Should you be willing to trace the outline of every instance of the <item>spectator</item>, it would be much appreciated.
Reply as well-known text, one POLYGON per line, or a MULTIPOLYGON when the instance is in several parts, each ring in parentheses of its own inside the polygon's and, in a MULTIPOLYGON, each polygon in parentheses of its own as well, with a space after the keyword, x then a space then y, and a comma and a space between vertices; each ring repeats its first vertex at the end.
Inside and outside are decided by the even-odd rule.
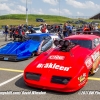
POLYGON ((22 30, 22 36, 25 36, 25 32, 26 31, 22 30))
POLYGON ((67 25, 69 24, 65 23, 64 22, 63 31, 63 36, 66 37, 68 36, 68 30, 67 25))
POLYGON ((72 26, 69 24, 66 25, 67 28, 68 36, 72 34, 72 26))
POLYGON ((58 28, 58 30, 57 31, 58 35, 62 40, 64 36, 63 37, 62 30, 62 29, 59 25, 58 28))
POLYGON ((47 30, 46 25, 47 24, 43 24, 41 28, 41 32, 44 33, 46 33, 46 28, 47 30))
POLYGON ((91 24, 89 24, 89 27, 90 31, 93 31, 93 25, 91 24))
POLYGON ((13 36, 14 40, 17 40, 15 39, 19 37, 19 32, 18 25, 15 29, 13 36))
POLYGON ((12 40, 14 31, 13 32, 14 27, 12 26, 9 28, 10 40, 12 40))
POLYGON ((19 35, 22 35, 23 25, 24 24, 18 26, 19 35))
POLYGON ((9 28, 7 24, 5 27, 5 33, 4 31, 5 35, 5 41, 7 41, 7 37, 9 32, 9 28))
POLYGON ((83 34, 91 34, 90 29, 87 24, 86 24, 83 29, 83 34))

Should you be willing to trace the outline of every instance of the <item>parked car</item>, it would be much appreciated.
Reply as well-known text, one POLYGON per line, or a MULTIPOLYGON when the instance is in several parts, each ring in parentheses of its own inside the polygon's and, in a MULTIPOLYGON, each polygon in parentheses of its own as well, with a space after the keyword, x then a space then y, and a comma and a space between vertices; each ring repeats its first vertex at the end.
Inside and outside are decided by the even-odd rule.
MULTIPOLYGON (((41 26, 39 27, 33 27, 32 29, 37 33, 41 33, 41 26)), ((48 30, 46 28, 46 33, 48 33, 48 30)))
POLYGON ((95 35, 73 35, 68 37, 63 40, 55 40, 54 43, 56 46, 56 48, 52 48, 38 56, 35 60, 30 63, 24 70, 24 82, 29 86, 38 88, 51 90, 63 92, 74 92, 80 89, 86 84, 88 80, 88 76, 96 73, 99 67, 98 67, 100 64, 100 37, 95 35))
POLYGON ((36 18, 36 22, 45 22, 44 19, 40 18, 36 18))
POLYGON ((47 50, 51 48, 52 46, 52 41, 53 43, 52 39, 49 34, 45 33, 32 33, 34 34, 29 34, 26 36, 27 37, 22 40, 24 41, 17 40, 19 41, 14 41, 6 44, 1 47, 0 48, 0 60, 11 61, 18 61, 22 60, 27 59, 34 56, 34 55, 38 55, 47 50))

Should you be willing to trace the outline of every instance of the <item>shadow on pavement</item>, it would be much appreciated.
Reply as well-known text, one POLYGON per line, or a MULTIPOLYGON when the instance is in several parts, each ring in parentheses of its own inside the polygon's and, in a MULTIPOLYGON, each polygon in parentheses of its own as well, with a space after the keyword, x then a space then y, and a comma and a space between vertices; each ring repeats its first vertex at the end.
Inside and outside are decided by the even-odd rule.
POLYGON ((18 87, 25 89, 25 91, 28 90, 26 91, 31 91, 42 92, 40 91, 45 92, 50 94, 61 95, 70 95, 74 93, 78 93, 77 92, 67 93, 60 92, 49 90, 40 89, 27 86, 24 81, 23 77, 20 78, 20 79, 15 82, 15 85, 18 87))

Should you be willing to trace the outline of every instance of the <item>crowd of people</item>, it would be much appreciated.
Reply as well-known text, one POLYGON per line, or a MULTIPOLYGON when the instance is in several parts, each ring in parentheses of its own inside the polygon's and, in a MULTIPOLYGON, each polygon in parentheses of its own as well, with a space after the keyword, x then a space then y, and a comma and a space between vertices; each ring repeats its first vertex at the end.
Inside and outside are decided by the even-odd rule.
MULTIPOLYGON (((22 24, 23 25, 19 25, 17 26, 13 25, 9 26, 10 25, 5 25, 4 30, 5 37, 5 41, 7 41, 7 37, 9 36, 11 40, 16 40, 17 36, 18 37, 22 39, 25 34, 28 33, 36 33, 36 32, 33 27, 35 26, 30 25, 26 26, 22 24)), ((64 28, 60 25, 48 25, 45 23, 40 26, 41 28, 40 29, 41 33, 46 33, 46 30, 48 30, 48 33, 57 33, 61 38, 62 36, 62 32, 65 38, 66 35, 67 36, 71 33, 72 27, 68 25, 66 24, 68 23, 64 24, 64 28), (66 25, 66 29, 65 27, 66 25)))
POLYGON ((10 25, 5 25, 4 30, 5 37, 5 41, 7 41, 7 37, 9 36, 11 41, 12 40, 16 40, 16 38, 18 38, 22 39, 23 37, 23 35, 24 37, 27 32, 30 33, 35 33, 34 29, 33 31, 32 28, 34 26, 29 27, 31 26, 26 27, 28 26, 22 24, 17 26, 13 25, 9 26, 10 25))
POLYGON ((22 38, 23 35, 25 35, 25 31, 23 27, 23 23, 22 25, 16 26, 11 25, 11 26, 6 25, 4 28, 5 40, 6 42, 7 40, 8 34, 10 38, 11 40, 13 40, 11 39, 16 40, 16 37, 18 37, 22 38))
MULTIPOLYGON (((22 39, 25 34, 28 33, 36 33, 36 31, 32 28, 35 26, 30 25, 26 26, 22 24, 22 25, 15 26, 13 25, 10 26, 6 25, 4 29, 5 39, 6 42, 7 40, 8 33, 9 35, 11 40, 16 40, 17 36, 18 37, 22 39)), ((42 24, 40 29, 41 33, 46 33, 46 30, 48 30, 48 33, 55 33, 61 38, 63 38, 73 34, 73 27, 75 27, 70 24, 66 22, 67 23, 65 23, 62 25, 47 25, 46 23, 42 24)), ((93 30, 94 30, 94 29, 93 25, 89 24, 88 25, 86 24, 82 26, 82 30, 84 34, 88 32, 86 31, 90 31, 88 33, 93 30)), ((96 26, 95 29, 98 29, 96 26)), ((78 27, 79 29, 81 28, 79 27, 78 27)))

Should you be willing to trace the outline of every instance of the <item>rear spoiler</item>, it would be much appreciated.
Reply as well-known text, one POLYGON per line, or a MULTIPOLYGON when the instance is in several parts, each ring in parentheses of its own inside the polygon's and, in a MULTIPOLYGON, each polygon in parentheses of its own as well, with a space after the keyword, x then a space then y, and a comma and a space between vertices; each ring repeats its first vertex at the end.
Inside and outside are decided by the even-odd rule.
POLYGON ((76 34, 89 34, 100 35, 100 31, 75 31, 76 34))

